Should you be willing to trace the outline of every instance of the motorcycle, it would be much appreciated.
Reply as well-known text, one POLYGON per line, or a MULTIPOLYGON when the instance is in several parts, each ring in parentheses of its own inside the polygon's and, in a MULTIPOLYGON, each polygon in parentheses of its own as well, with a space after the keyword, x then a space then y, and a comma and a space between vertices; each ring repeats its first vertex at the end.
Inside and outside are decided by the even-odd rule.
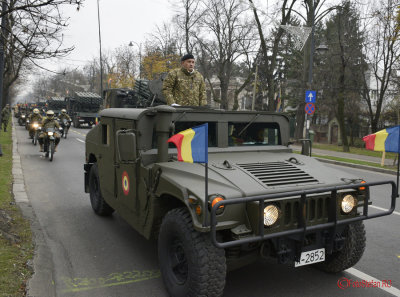
POLYGON ((25 129, 28 130, 30 125, 30 121, 28 117, 25 122, 25 129))
MULTIPOLYGON (((50 162, 53 161, 55 150, 55 141, 56 139, 54 134, 58 131, 57 130, 56 128, 48 128, 43 131, 45 134, 45 136, 43 140, 43 147, 45 154, 45 156, 47 159, 48 157, 50 162)), ((62 131, 62 130, 61 126, 59 130, 62 131)))
POLYGON ((18 120, 19 125, 22 126, 25 124, 26 118, 26 114, 21 114, 18 120))
POLYGON ((67 139, 67 135, 70 127, 71 125, 71 121, 66 120, 68 119, 63 119, 61 122, 61 127, 63 128, 61 137, 64 137, 62 138, 67 139))
POLYGON ((40 123, 35 121, 36 122, 31 123, 29 129, 29 135, 32 140, 32 143, 35 145, 37 145, 39 131, 40 129, 40 123))

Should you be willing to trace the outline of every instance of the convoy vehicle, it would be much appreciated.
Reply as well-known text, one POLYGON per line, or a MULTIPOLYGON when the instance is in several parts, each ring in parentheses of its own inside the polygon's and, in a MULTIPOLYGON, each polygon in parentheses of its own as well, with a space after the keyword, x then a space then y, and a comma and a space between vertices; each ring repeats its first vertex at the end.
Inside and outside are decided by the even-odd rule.
POLYGON ((66 108, 67 106, 67 102, 65 99, 65 97, 51 97, 50 99, 46 101, 46 105, 48 110, 53 110, 55 114, 55 116, 58 116, 60 114, 61 110, 66 108))
POLYGON ((250 111, 241 112, 161 105, 146 109, 111 108, 100 111, 101 122, 87 133, 84 170, 85 192, 90 194, 91 205, 96 215, 107 216, 116 211, 134 228, 146 238, 158 238, 158 252, 160 267, 165 286, 171 296, 222 296, 227 270, 250 263, 261 257, 276 258, 278 262, 297 266, 313 265, 326 272, 340 272, 356 264, 363 255, 366 241, 363 220, 392 214, 397 196, 397 186, 391 181, 367 182, 344 171, 324 165, 312 157, 294 153, 289 146, 289 119, 281 113, 250 111), (177 162, 177 149, 166 142, 173 134, 208 122, 208 164, 177 162), (367 206, 374 201, 370 194, 370 188, 382 184, 389 189, 387 198, 391 201, 391 209, 370 214, 367 206))
POLYGON ((96 123, 98 112, 102 103, 102 98, 97 94, 90 92, 77 92, 71 97, 66 97, 67 105, 67 111, 71 118, 75 128, 79 128, 84 124, 92 125, 96 123))

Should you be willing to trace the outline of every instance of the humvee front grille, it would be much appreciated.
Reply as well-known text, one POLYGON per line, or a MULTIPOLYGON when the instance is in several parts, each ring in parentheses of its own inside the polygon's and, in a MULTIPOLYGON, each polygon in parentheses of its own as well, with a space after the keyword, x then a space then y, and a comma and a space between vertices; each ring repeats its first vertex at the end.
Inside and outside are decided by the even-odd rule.
POLYGON ((318 180, 308 174, 299 168, 292 164, 288 162, 269 162, 267 163, 254 163, 238 164, 236 165, 253 175, 267 186, 282 186, 299 184, 303 184, 318 183, 318 180))

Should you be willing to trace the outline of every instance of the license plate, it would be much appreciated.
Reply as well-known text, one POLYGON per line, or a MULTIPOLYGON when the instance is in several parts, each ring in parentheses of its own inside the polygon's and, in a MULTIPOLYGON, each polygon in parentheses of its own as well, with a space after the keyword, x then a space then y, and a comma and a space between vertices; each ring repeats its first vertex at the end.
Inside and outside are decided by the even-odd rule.
POLYGON ((312 264, 325 261, 325 248, 321 248, 323 249, 319 249, 303 252, 301 254, 300 260, 299 262, 295 262, 295 267, 297 267, 312 264))

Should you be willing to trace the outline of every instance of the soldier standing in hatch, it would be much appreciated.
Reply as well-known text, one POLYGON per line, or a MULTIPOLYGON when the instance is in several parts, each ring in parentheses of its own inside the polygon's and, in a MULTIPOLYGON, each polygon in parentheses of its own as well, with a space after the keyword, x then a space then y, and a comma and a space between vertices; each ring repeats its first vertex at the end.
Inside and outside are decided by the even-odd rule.
POLYGON ((204 78, 199 72, 194 69, 195 61, 193 54, 186 54, 181 59, 181 68, 173 69, 166 77, 163 84, 163 94, 167 101, 168 106, 169 105, 202 106, 207 104, 205 86, 204 78))
MULTIPOLYGON (((7 127, 10 115, 10 109, 9 104, 6 104, 6 105, 3 109, 1 113, 1 123, 4 128, 4 132, 8 131, 7 130, 7 127)), ((0 128, 1 130, 1 125, 0 128)))

